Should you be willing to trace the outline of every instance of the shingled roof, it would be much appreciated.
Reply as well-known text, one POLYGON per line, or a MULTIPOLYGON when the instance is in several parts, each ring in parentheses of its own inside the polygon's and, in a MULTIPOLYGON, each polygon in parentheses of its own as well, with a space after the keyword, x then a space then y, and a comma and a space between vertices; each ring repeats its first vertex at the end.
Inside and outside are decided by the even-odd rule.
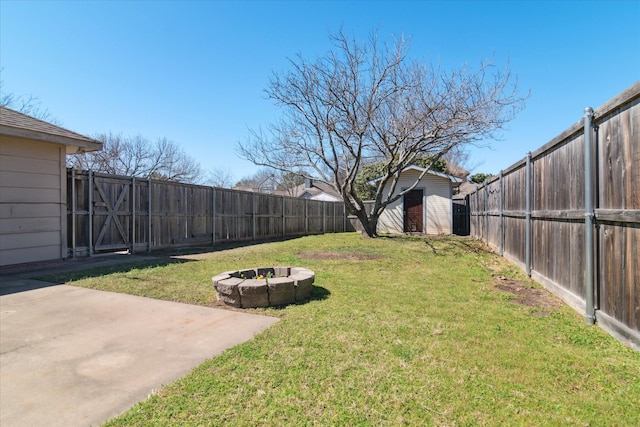
POLYGON ((16 137, 62 144, 73 148, 66 152, 74 152, 81 148, 84 151, 96 151, 102 149, 102 143, 90 138, 61 127, 52 124, 5 107, 0 107, 0 135, 12 136, 16 137))
POLYGON ((294 196, 300 198, 307 198, 321 200, 330 200, 341 201, 342 199, 340 194, 332 187, 328 184, 318 180, 313 180, 307 179, 305 183, 296 187, 294 191, 295 192, 294 196))

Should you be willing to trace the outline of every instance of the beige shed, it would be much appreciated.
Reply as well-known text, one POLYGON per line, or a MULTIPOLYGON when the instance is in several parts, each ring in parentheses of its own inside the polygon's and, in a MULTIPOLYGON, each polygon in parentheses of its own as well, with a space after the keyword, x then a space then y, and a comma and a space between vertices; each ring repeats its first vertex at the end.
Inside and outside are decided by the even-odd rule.
MULTIPOLYGON (((452 197, 454 185, 459 185, 462 181, 461 179, 447 174, 431 171, 427 171, 415 188, 387 207, 380 216, 377 229, 378 233, 400 234, 405 233, 412 233, 436 235, 441 234, 452 234, 452 197)), ((425 170, 421 166, 411 165, 404 169, 401 174, 396 189, 396 193, 411 187, 425 170)))
POLYGON ((66 155, 82 151, 96 151, 102 149, 102 143, 63 128, 4 107, 0 107, 0 266, 23 263, 67 258, 67 198, 66 155))

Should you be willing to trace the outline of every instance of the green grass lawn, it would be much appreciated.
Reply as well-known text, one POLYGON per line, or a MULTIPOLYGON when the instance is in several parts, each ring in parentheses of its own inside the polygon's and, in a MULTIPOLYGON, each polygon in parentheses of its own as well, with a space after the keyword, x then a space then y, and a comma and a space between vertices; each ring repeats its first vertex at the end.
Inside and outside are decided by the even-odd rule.
POLYGON ((279 265, 302 266, 316 271, 314 295, 309 303, 250 311, 280 317, 281 321, 255 338, 205 362, 186 377, 168 386, 107 425, 181 425, 292 426, 413 425, 640 426, 640 352, 627 348, 599 328, 587 326, 583 316, 564 305, 500 257, 487 251, 478 241, 454 238, 392 238, 364 239, 355 233, 308 237, 210 253, 118 270, 107 270, 79 273, 76 278, 57 277, 74 285, 205 305, 216 305, 210 278, 219 272, 242 268, 279 265))

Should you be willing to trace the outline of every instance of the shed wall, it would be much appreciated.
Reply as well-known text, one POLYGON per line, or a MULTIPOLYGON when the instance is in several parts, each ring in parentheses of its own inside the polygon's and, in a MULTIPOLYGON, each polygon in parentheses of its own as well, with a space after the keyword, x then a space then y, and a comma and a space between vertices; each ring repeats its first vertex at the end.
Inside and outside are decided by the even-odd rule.
MULTIPOLYGON (((437 176, 426 174, 415 189, 422 189, 424 193, 423 208, 426 214, 424 218, 425 230, 425 234, 452 234, 452 213, 451 184, 448 179, 437 176)), ((381 215, 378 224, 378 232, 383 233, 396 234, 403 233, 403 199, 402 198, 389 205, 381 215)), ((397 191, 410 187, 418 178, 421 172, 409 170, 403 173, 399 180, 397 187, 397 191)))
POLYGON ((63 203, 66 199, 65 153, 65 146, 56 144, 33 141, 14 137, 2 136, 0 140, 0 266, 5 265, 63 258, 66 254, 66 207, 63 203))

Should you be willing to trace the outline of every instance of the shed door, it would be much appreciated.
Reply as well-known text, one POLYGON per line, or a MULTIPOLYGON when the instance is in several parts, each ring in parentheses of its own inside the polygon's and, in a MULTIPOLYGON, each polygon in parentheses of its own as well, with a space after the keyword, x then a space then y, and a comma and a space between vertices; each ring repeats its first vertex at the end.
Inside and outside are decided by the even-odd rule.
POLYGON ((423 224, 423 190, 413 190, 404 195, 404 232, 418 232, 422 233, 424 231, 423 224))

